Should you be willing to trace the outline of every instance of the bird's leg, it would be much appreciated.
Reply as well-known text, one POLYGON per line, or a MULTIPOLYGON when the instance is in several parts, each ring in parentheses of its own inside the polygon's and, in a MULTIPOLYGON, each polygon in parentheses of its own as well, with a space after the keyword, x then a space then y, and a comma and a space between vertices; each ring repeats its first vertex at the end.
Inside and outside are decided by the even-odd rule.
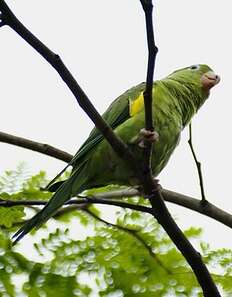
POLYGON ((150 142, 153 143, 158 141, 159 140, 159 136, 158 132, 154 131, 152 131, 148 130, 144 128, 140 130, 138 138, 138 145, 140 148, 144 148, 146 146, 146 142, 150 142))

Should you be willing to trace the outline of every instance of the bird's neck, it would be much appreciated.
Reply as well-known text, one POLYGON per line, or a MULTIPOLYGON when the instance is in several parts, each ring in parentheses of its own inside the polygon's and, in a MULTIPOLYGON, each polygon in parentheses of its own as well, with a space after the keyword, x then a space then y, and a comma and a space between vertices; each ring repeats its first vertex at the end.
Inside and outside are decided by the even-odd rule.
POLYGON ((182 118, 183 129, 187 124, 188 124, 193 116, 198 110, 203 103, 202 96, 199 86, 191 82, 187 83, 186 82, 182 83, 176 80, 170 79, 168 78, 163 81, 164 83, 168 88, 171 94, 175 99, 173 103, 177 106, 182 118))

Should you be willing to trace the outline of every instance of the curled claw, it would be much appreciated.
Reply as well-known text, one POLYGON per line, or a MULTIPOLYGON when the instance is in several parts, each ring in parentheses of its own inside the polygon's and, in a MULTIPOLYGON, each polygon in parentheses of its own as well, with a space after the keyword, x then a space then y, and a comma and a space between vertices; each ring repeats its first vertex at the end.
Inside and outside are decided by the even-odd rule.
POLYGON ((158 132, 154 131, 146 130, 148 129, 143 128, 142 130, 141 128, 139 135, 139 139, 140 139, 138 143, 139 147, 144 148, 146 146, 146 142, 151 142, 149 143, 157 142, 159 140, 159 136, 158 132))

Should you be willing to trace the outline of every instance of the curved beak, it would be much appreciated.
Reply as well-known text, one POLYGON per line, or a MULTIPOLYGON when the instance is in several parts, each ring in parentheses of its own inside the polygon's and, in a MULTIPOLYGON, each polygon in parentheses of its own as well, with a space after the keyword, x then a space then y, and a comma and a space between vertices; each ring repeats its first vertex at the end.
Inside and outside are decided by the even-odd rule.
POLYGON ((202 85, 204 89, 209 90, 220 82, 220 76, 216 74, 212 71, 210 71, 202 75, 201 79, 202 85))

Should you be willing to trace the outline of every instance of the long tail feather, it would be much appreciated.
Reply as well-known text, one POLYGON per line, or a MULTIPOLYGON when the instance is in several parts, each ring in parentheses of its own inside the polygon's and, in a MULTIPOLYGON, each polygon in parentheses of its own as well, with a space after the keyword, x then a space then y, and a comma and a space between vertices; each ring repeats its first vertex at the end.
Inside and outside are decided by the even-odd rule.
POLYGON ((73 193, 72 192, 72 186, 74 181, 76 182, 78 176, 81 169, 80 167, 67 181, 63 183, 45 206, 44 208, 33 217, 24 225, 13 235, 14 240, 13 244, 15 244, 34 228, 38 229, 41 225, 47 221, 51 216, 55 214, 60 207, 68 200, 70 199, 73 193))
POLYGON ((60 176, 67 170, 70 165, 71 167, 71 161, 66 167, 62 169, 62 171, 57 174, 48 184, 44 189, 45 191, 49 189, 60 176))

